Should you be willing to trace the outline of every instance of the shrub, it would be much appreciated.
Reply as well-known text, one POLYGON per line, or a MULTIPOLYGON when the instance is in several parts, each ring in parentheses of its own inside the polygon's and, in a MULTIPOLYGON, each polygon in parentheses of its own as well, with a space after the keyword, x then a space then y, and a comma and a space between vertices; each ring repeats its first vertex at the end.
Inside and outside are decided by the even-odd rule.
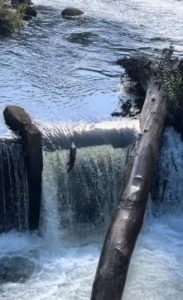
POLYGON ((171 58, 174 50, 173 46, 168 49, 164 49, 162 55, 158 61, 157 59, 157 63, 155 63, 153 68, 154 70, 155 78, 159 80, 162 84, 165 93, 167 98, 169 113, 169 117, 173 122, 176 117, 177 113, 178 112, 183 111, 183 73, 180 67, 179 61, 175 58, 171 58))

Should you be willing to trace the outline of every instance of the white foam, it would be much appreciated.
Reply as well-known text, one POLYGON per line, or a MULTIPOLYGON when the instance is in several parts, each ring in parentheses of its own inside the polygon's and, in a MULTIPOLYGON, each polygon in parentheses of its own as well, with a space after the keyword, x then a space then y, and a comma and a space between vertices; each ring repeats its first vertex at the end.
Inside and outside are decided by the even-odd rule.
MULTIPOLYGON (((0 235, 1 257, 8 254, 11 257, 19 255, 23 257, 27 257, 34 261, 37 267, 31 278, 26 283, 10 283, 4 284, 1 288, 1 298, 5 300, 19 299, 24 300, 30 299, 35 300, 89 300, 93 280, 99 256, 101 244, 91 242, 87 245, 65 244, 63 240, 60 252, 53 253, 46 245, 44 239, 33 235, 11 232, 11 233, 0 235)), ((183 225, 183 221, 181 217, 171 216, 162 216, 158 218, 154 218, 150 215, 148 215, 142 232, 136 246, 131 263, 124 295, 124 300, 138 300, 143 299, 158 300, 172 299, 182 300, 183 288, 182 284, 183 280, 183 234, 182 229, 183 225)), ((47 243, 52 243, 51 238, 47 243)))
POLYGON ((140 132, 140 128, 139 121, 138 119, 122 118, 116 120, 116 119, 109 121, 105 121, 94 123, 90 122, 90 123, 84 121, 76 122, 63 122, 59 121, 55 122, 47 122, 37 123, 38 126, 45 136, 49 133, 54 135, 55 134, 61 132, 66 136, 70 135, 74 132, 82 133, 83 132, 88 132, 97 129, 111 130, 112 129, 116 130, 129 129, 133 130, 137 132, 140 132))
POLYGON ((131 261, 124 294, 124 300, 132 300, 149 299, 151 300, 182 299, 183 289, 182 283, 183 281, 183 251, 182 253, 183 245, 183 233, 182 229, 183 223, 182 217, 170 216, 162 216, 158 218, 149 217, 139 238, 131 261))

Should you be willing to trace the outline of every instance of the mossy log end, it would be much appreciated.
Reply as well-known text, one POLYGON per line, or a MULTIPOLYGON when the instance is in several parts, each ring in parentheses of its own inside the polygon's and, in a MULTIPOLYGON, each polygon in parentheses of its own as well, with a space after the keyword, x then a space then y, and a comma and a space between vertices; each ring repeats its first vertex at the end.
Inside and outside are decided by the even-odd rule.
MULTIPOLYGON (((122 197, 121 195, 120 204, 115 213, 107 233, 101 254, 92 290, 91 300, 120 300, 122 296, 126 280, 129 263, 139 233, 142 226, 145 210, 154 172, 154 168, 161 142, 161 139, 167 114, 167 105, 164 93, 159 83, 154 80, 146 80, 144 86, 146 93, 146 97, 140 118, 140 126, 141 132, 129 155, 127 162, 122 197)), ((142 78, 142 73, 139 77, 142 78)))

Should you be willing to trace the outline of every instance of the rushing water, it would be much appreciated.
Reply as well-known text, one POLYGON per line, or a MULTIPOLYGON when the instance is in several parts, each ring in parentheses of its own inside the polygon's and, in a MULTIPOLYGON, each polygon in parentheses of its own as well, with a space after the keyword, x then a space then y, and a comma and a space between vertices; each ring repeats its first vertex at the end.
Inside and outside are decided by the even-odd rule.
POLYGON ((183 241, 183 233, 182 229, 183 223, 182 217, 183 207, 182 197, 183 189, 182 181, 183 171, 183 144, 179 135, 170 128, 166 130, 158 166, 157 177, 154 188, 152 200, 149 204, 149 209, 143 229, 137 243, 130 267, 124 298, 125 299, 133 299, 137 300, 144 299, 174 299, 181 300, 183 293, 183 270, 182 265, 183 257, 182 253, 183 241), (163 184, 166 180, 166 186, 163 184))
MULTIPOLYGON (((80 300, 89 299, 93 279, 95 272, 104 235, 104 223, 95 224, 91 222, 72 220, 74 207, 67 205, 66 211, 59 212, 59 206, 64 199, 63 194, 69 191, 68 200, 77 201, 74 191, 74 182, 68 191, 67 186, 59 185, 56 165, 60 164, 61 168, 65 151, 59 150, 61 152, 45 153, 45 166, 43 179, 44 191, 42 224, 40 234, 10 232, 5 234, 1 234, 0 241, 0 299, 10 300, 15 299, 29 299, 38 300, 43 299, 80 300), (72 226, 64 226, 63 220, 69 219, 72 226), (51 158, 53 163, 49 164, 51 158)), ((182 220, 182 180, 183 148, 179 136, 171 130, 168 130, 165 135, 159 166, 163 178, 167 178, 163 170, 165 165, 169 171, 170 179, 166 186, 166 195, 157 213, 154 202, 150 201, 143 228, 137 243, 131 262, 123 299, 137 300, 144 299, 158 300, 173 299, 181 300, 183 291, 182 283, 183 277, 183 260, 182 249, 183 245, 182 220), (180 209, 174 210, 175 199, 171 197, 173 192, 176 196, 176 202, 180 209), (163 210, 167 203, 171 204, 168 211, 163 210), (174 168, 175 163, 178 167, 176 174, 174 168), (169 159, 173 155, 174 163, 169 159), (180 188, 177 193, 177 184, 180 188)), ((107 168, 102 168, 106 183, 110 178, 110 174, 115 174, 124 163, 120 157, 120 167, 118 163, 119 153, 123 153, 122 149, 111 150, 109 146, 105 146, 102 151, 106 166, 110 167, 110 160, 105 160, 109 157, 113 158, 115 169, 113 173, 107 168)), ((81 149, 81 154, 83 150, 86 158, 88 152, 89 157, 93 156, 93 161, 96 167, 100 169, 101 146, 97 146, 94 152, 90 149, 81 149)), ((93 188, 105 193, 105 187, 99 186, 97 178, 93 182, 93 188)), ((79 166, 84 162, 80 154, 77 170, 78 176, 81 171, 79 166)), ((98 207, 98 212, 107 214, 106 207, 98 207)), ((84 187, 87 179, 80 177, 80 184, 84 187)), ((83 188, 83 197, 87 200, 88 191, 83 188)), ((106 205, 110 204, 111 199, 108 195, 106 205)), ((93 168, 91 163, 88 163, 89 168, 93 168)), ((95 171, 98 177, 100 172, 95 171)), ((63 167, 59 172, 63 173, 63 167)), ((161 184, 157 189, 162 188, 161 184)))
MULTIPOLYGON (((17 104, 25 107, 35 120, 43 121, 68 120, 79 120, 83 119, 93 121, 110 118, 110 113, 117 108, 118 96, 124 99, 125 95, 120 85, 121 68, 115 64, 116 59, 124 55, 130 55, 142 51, 151 55, 159 52, 159 50, 173 42, 178 55, 182 55, 183 45, 183 24, 182 20, 183 8, 182 1, 170 0, 157 0, 153 1, 137 0, 91 0, 47 0, 35 0, 38 12, 38 17, 28 23, 20 33, 14 35, 12 39, 0 39, 0 65, 1 73, 0 88, 1 92, 0 113, 7 104, 17 104), (82 9, 85 13, 83 17, 72 20, 66 20, 61 17, 61 11, 67 6, 75 6, 82 9)), ((4 129, 1 124, 1 132, 4 129)))
POLYGON ((3 142, 1 139, 0 146, 0 196, 1 194, 0 203, 0 231, 6 231, 15 228, 19 230, 28 229, 28 190, 27 175, 23 158, 22 160, 23 154, 22 145, 16 141, 12 142, 7 140, 3 142))
MULTIPOLYGON (((122 70, 114 63, 122 55, 130 55, 142 51, 150 55, 159 54, 160 50, 173 42, 177 55, 183 56, 183 24, 182 20, 183 10, 183 1, 169 0, 156 0, 152 1, 138 0, 92 0, 62 0, 36 0, 38 17, 26 24, 19 34, 14 34, 12 39, 0 39, 1 92, 0 113, 8 103, 22 105, 39 124, 44 133, 45 145, 52 152, 44 151, 44 160, 42 213, 39 233, 19 232, 12 231, 0 236, 0 300, 24 299, 41 300, 89 300, 93 280, 105 231, 119 194, 126 150, 122 146, 114 147, 112 140, 105 142, 105 135, 100 140, 97 136, 98 125, 86 125, 92 122, 111 120, 110 113, 118 107, 118 99, 126 97, 120 83, 122 70), (85 141, 85 148, 81 146, 78 152, 78 164, 73 174, 77 175, 74 181, 71 173, 68 177, 65 168, 68 152, 68 146, 73 137, 78 139, 78 143, 85 141), (80 135, 72 133, 67 140, 62 138, 69 127, 70 121, 76 122, 93 133, 92 137, 86 141, 82 131, 80 135), (86 13, 81 18, 70 20, 62 19, 60 12, 64 7, 73 5, 81 9, 86 13), (97 209, 84 218, 81 212, 84 198, 87 203, 93 200, 97 209), (58 129, 62 123, 63 135, 58 129), (80 204, 79 216, 76 208, 80 204), (81 184, 77 190, 77 183, 81 184), (52 127, 53 134, 49 132, 52 127)), ((158 169, 158 177, 152 197, 154 201, 149 203, 149 210, 131 262, 124 296, 125 300, 149 299, 154 300, 182 300, 183 265, 182 200, 182 182, 183 148, 179 136, 170 130, 166 132, 158 169)), ((0 133, 4 134, 5 130, 1 119, 0 133)))

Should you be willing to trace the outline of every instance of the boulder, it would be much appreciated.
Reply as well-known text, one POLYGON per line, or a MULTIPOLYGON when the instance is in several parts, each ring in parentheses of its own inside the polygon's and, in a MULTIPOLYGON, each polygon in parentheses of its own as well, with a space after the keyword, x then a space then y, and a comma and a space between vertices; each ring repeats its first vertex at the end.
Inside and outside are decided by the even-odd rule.
POLYGON ((12 32, 11 27, 10 25, 9 27, 9 20, 5 19, 5 18, 0 16, 0 36, 4 36, 8 35, 12 32))
POLYGON ((37 16, 37 12, 32 6, 26 5, 24 6, 23 4, 21 11, 23 16, 23 20, 27 21, 28 20, 32 19, 32 17, 36 17, 37 16))
POLYGON ((15 29, 18 27, 16 23, 19 23, 15 21, 19 20, 18 19, 17 10, 13 9, 9 4, 5 2, 0 9, 0 35, 2 36, 6 36, 12 33, 14 29, 15 29))
POLYGON ((84 12, 79 9, 70 7, 69 7, 65 9, 64 9, 61 14, 62 14, 62 17, 67 18, 71 18, 80 16, 84 14, 84 12))
POLYGON ((37 16, 37 12, 33 6, 32 8, 32 4, 33 4, 31 0, 11 0, 11 3, 12 7, 19 10, 22 16, 23 20, 27 21, 28 20, 32 19, 32 17, 36 17, 37 16))

